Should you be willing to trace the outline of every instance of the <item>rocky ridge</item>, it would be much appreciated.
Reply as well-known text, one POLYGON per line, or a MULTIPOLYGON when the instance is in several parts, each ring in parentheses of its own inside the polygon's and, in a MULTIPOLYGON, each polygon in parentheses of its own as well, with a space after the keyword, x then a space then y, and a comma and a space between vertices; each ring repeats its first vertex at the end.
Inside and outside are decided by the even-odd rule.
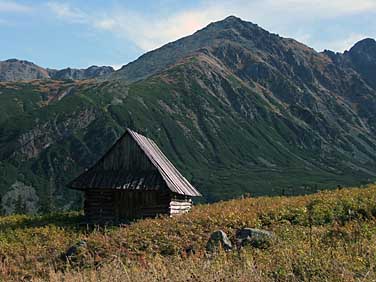
POLYGON ((112 67, 108 66, 91 66, 86 69, 76 69, 68 68, 60 70, 50 69, 46 69, 39 66, 31 62, 25 61, 26 60, 8 59, 10 60, 0 61, 0 81, 24 81, 40 79, 54 79, 59 80, 68 79, 75 80, 86 79, 90 79, 105 76, 115 71, 112 67))

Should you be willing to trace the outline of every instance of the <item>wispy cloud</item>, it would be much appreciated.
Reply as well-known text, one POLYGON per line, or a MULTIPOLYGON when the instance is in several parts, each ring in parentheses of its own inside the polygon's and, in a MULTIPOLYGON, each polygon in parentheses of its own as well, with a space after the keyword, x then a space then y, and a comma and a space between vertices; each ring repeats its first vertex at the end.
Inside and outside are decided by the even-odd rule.
POLYGON ((136 43, 138 47, 146 51, 159 47, 164 44, 171 41, 190 34, 211 22, 220 19, 225 16, 225 12, 214 8, 207 12, 195 11, 195 10, 178 13, 169 17, 162 19, 157 18, 153 19, 147 18, 140 14, 124 10, 114 12, 109 15, 102 17, 97 17, 93 22, 95 27, 100 29, 109 31, 120 36, 131 40, 136 43))
POLYGON ((53 13, 61 19, 62 19, 71 23, 89 23, 89 15, 78 8, 74 7, 72 7, 69 3, 55 2, 48 2, 46 5, 53 13))
POLYGON ((294 16, 298 17, 305 16, 322 18, 325 17, 335 17, 348 14, 352 14, 362 12, 374 10, 376 9, 376 1, 372 0, 329 0, 331 1, 323 0, 267 0, 263 1, 261 5, 265 7, 271 7, 274 9, 278 9, 285 12, 293 13, 300 12, 294 16))
POLYGON ((18 3, 14 1, 0 1, 0 13, 22 13, 29 12, 33 10, 31 6, 26 5, 18 3))
MULTIPOLYGON (((125 38, 132 41, 142 50, 147 51, 184 36, 191 34, 211 22, 222 19, 231 14, 239 16, 244 19, 253 21, 271 29, 275 28, 279 29, 282 35, 295 36, 307 43, 314 42, 312 35, 304 31, 296 33, 296 27, 305 23, 316 22, 320 20, 372 12, 376 13, 376 0, 370 0, 293 0, 266 0, 262 1, 246 0, 235 0, 231 1, 219 0, 203 0, 196 8, 172 13, 162 18, 157 12, 154 16, 146 16, 138 12, 133 11, 124 6, 108 8, 101 11, 83 11, 66 3, 49 2, 48 7, 60 18, 72 23, 85 23, 95 29, 110 32, 116 36, 125 38)), ((347 47, 349 40, 356 39, 360 36, 353 36, 336 41, 328 47, 340 50, 347 47)))
POLYGON ((342 39, 330 41, 325 42, 325 46, 323 46, 323 50, 325 48, 327 49, 334 50, 342 52, 346 50, 349 50, 354 44, 355 43, 367 37, 369 37, 364 34, 352 33, 347 37, 342 39))

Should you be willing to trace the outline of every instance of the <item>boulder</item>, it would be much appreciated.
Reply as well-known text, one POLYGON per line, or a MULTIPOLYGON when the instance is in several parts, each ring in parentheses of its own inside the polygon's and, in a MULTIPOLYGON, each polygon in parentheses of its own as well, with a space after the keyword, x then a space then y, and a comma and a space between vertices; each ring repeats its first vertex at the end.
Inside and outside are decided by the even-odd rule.
POLYGON ((265 248, 269 247, 274 236, 272 232, 269 231, 252 228, 245 228, 238 230, 236 233, 236 237, 237 247, 240 248, 244 246, 249 245, 256 248, 265 248))
POLYGON ((84 240, 80 240, 74 245, 69 248, 68 249, 64 255, 63 257, 66 259, 71 259, 71 258, 76 256, 80 253, 85 249, 87 248, 87 242, 84 240))
POLYGON ((226 251, 230 251, 232 248, 232 244, 230 240, 228 238, 225 232, 221 230, 216 230, 218 231, 213 232, 210 237, 208 241, 206 246, 206 250, 209 252, 213 252, 221 248, 226 251))

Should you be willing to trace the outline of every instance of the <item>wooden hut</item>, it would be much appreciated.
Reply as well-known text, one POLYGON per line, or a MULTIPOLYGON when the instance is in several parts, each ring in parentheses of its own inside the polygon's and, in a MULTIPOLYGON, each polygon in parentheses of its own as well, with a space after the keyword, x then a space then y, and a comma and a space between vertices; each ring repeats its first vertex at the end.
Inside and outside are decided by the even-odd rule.
POLYGON ((154 141, 127 128, 125 133, 95 165, 74 180, 69 184, 69 188, 83 190, 85 199, 83 206, 87 223, 105 224, 110 223, 124 223, 135 219, 147 217, 154 217, 159 214, 175 215, 187 212, 191 209, 193 197, 201 195, 182 175, 167 158, 158 147, 154 141))

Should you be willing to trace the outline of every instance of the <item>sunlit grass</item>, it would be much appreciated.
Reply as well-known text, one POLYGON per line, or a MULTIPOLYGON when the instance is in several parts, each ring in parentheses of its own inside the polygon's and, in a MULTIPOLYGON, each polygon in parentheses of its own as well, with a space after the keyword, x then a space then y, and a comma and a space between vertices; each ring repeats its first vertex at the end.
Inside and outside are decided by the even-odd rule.
POLYGON ((77 213, 58 214, 38 217, 14 216, 0 218, 0 276, 4 280, 27 278, 61 281, 170 281, 371 281, 376 279, 375 269, 376 257, 376 184, 362 189, 345 189, 333 191, 327 191, 307 196, 291 197, 268 197, 239 199, 208 205, 197 206, 188 214, 172 218, 166 217, 142 220, 125 227, 112 227, 90 230, 77 226, 83 216, 77 213), (249 248, 245 250, 211 256, 205 253, 205 244, 212 231, 222 228, 234 241, 235 230, 243 227, 256 227, 273 231, 276 235, 275 241, 269 249, 262 250, 249 248), (87 247, 81 251, 68 263, 60 256, 72 245, 80 240, 87 240, 87 247))

